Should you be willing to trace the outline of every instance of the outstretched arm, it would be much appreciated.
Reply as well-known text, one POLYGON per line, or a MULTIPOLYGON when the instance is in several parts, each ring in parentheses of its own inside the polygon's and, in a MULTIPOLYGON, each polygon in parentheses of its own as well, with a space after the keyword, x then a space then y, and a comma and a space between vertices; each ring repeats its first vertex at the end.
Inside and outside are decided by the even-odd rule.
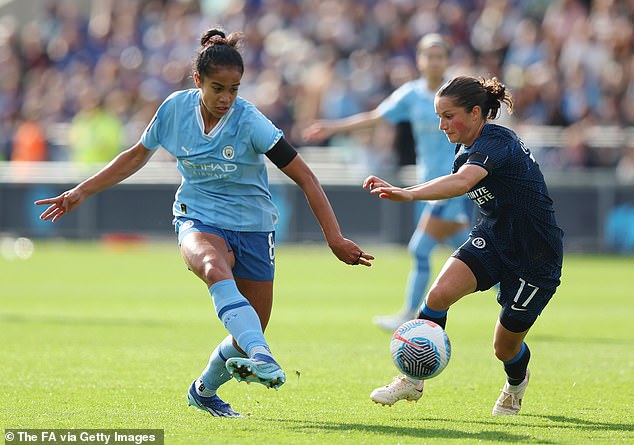
POLYGON ((281 169, 286 175, 290 178, 302 189, 315 216, 322 229, 328 245, 337 258, 347 264, 355 265, 359 264, 367 266, 371 266, 370 260, 375 258, 371 255, 363 252, 361 248, 352 241, 343 237, 336 217, 328 199, 316 176, 301 157, 298 154, 287 166, 281 169))
POLYGON ((60 196, 35 201, 35 205, 49 205, 39 217, 44 220, 50 220, 54 222, 77 207, 88 197, 112 186, 122 181, 136 172, 148 161, 155 151, 147 149, 140 142, 119 154, 107 165, 94 175, 71 189, 64 192, 60 196))
POLYGON ((456 173, 439 177, 421 184, 416 185, 405 188, 395 187, 375 176, 370 176, 363 182, 363 187, 382 198, 397 201, 428 200, 440 200, 460 196, 465 194, 479 182, 486 177, 488 173, 486 169, 477 165, 470 164, 468 165, 463 165, 456 173))
POLYGON ((304 130, 302 135, 305 140, 313 142, 318 142, 338 133, 368 128, 376 126, 382 119, 377 109, 371 111, 356 114, 342 119, 332 120, 320 120, 315 122, 304 130))

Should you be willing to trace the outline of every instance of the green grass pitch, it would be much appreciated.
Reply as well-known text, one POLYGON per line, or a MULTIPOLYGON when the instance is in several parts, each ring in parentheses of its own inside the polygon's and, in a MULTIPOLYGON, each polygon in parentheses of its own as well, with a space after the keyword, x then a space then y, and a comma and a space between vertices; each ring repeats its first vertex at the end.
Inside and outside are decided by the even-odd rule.
MULTIPOLYGON (((225 335, 203 283, 186 270, 174 243, 157 243, 118 249, 95 243, 40 242, 30 260, 0 260, 0 420, 3 428, 164 428, 166 444, 409 444, 534 443, 539 444, 634 443, 633 419, 634 409, 634 258, 569 255, 565 258, 563 284, 526 339, 532 350, 532 377, 520 416, 500 418, 489 415, 505 377, 492 351, 492 332, 499 309, 492 291, 467 296, 450 310, 447 330, 454 351, 448 367, 440 376, 428 382, 423 398, 416 404, 401 402, 390 408, 372 404, 368 396, 373 388, 388 383, 396 373, 389 356, 389 335, 371 325, 372 316, 398 310, 411 261, 404 248, 365 247, 377 257, 373 268, 350 267, 338 262, 325 246, 278 245, 276 295, 267 337, 289 380, 278 392, 233 381, 222 387, 219 395, 247 417, 240 419, 217 419, 186 405, 186 390, 206 364, 210 352, 225 335)), ((438 270, 448 252, 441 250, 434 257, 434 271, 438 270)))

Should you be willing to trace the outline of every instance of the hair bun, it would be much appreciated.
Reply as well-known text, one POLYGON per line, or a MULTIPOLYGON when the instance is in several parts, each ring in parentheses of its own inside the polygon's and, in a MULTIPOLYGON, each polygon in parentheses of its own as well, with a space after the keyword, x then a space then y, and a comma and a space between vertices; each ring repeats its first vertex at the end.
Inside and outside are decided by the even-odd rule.
POLYGON ((214 44, 227 44, 226 35, 222 30, 218 29, 210 29, 204 33, 201 37, 200 43, 203 47, 214 44))

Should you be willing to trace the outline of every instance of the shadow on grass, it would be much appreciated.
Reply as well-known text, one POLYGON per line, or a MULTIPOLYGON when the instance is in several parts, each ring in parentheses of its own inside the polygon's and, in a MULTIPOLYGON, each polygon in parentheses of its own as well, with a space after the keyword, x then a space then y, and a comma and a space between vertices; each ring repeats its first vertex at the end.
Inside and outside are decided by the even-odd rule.
MULTIPOLYGON (((558 427, 580 429, 616 431, 617 430, 630 431, 634 431, 634 425, 630 423, 597 422, 589 420, 557 415, 537 415, 531 414, 530 417, 544 419, 563 424, 565 425, 558 425, 558 427)), ((552 425, 548 425, 547 426, 552 427, 552 425)))
POLYGON ((79 316, 75 317, 60 315, 38 315, 8 314, 0 314, 0 323, 23 324, 35 324, 72 325, 105 326, 147 326, 164 327, 168 325, 181 325, 185 323, 177 320, 159 320, 132 318, 109 318, 87 317, 79 316))
POLYGON ((625 338, 609 338, 567 337, 562 336, 540 335, 533 335, 530 340, 543 342, 562 343, 584 344, 605 345, 615 344, 618 345, 630 345, 634 343, 633 340, 625 338))
MULTIPOLYGON (((460 423, 494 426, 505 428, 514 427, 521 427, 535 429, 554 429, 584 431, 608 431, 612 432, 621 431, 634 431, 634 425, 630 423, 606 422, 602 422, 559 415, 550 415, 524 414, 519 416, 509 416, 493 417, 489 420, 459 420, 460 423)), ((429 420, 441 420, 439 419, 426 419, 429 420)))
MULTIPOLYGON (((293 420, 273 418, 261 420, 268 420, 277 424, 286 423, 288 429, 293 429, 300 433, 340 432, 344 431, 389 436, 391 441, 396 437, 423 438, 450 439, 467 439, 475 441, 484 441, 510 443, 531 441, 531 443, 552 444, 557 442, 545 441, 536 441, 535 438, 527 435, 513 434, 506 431, 497 430, 474 432, 461 431, 457 429, 443 429, 437 428, 390 426, 353 423, 342 423, 319 421, 293 420)), ((436 421, 439 419, 427 419, 436 421)))

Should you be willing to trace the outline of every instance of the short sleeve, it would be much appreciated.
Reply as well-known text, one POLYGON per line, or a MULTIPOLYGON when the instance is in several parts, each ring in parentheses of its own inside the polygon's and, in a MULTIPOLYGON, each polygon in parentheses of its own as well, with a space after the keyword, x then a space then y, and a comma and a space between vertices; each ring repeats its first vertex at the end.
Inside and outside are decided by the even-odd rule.
POLYGON ((157 149, 162 145, 160 144, 159 131, 160 123, 159 118, 159 109, 154 116, 144 131, 141 137, 141 143, 147 148, 151 150, 157 149))
POLYGON ((377 109, 379 113, 384 119, 393 124, 409 120, 409 109, 408 102, 410 94, 412 90, 410 83, 403 85, 393 92, 393 93, 380 103, 377 109))
POLYGON ((144 131, 141 137, 141 143, 148 149, 153 150, 163 146, 173 122, 177 119, 176 114, 177 110, 184 100, 184 94, 188 91, 176 91, 168 96, 159 107, 154 116, 144 131))
POLYGON ((466 164, 471 164, 480 166, 486 169, 490 174, 493 170, 494 165, 492 161, 489 156, 479 152, 475 152, 470 155, 465 163, 466 164))
POLYGON ((249 119, 249 124, 251 135, 251 142, 256 152, 262 154, 268 152, 280 139, 283 135, 282 130, 278 129, 273 123, 254 107, 252 107, 249 119))
POLYGON ((490 136, 482 137, 472 146, 472 152, 467 159, 466 164, 472 164, 479 165, 486 169, 490 174, 498 167, 510 158, 512 150, 509 143, 512 142, 507 139, 488 135, 490 136))

